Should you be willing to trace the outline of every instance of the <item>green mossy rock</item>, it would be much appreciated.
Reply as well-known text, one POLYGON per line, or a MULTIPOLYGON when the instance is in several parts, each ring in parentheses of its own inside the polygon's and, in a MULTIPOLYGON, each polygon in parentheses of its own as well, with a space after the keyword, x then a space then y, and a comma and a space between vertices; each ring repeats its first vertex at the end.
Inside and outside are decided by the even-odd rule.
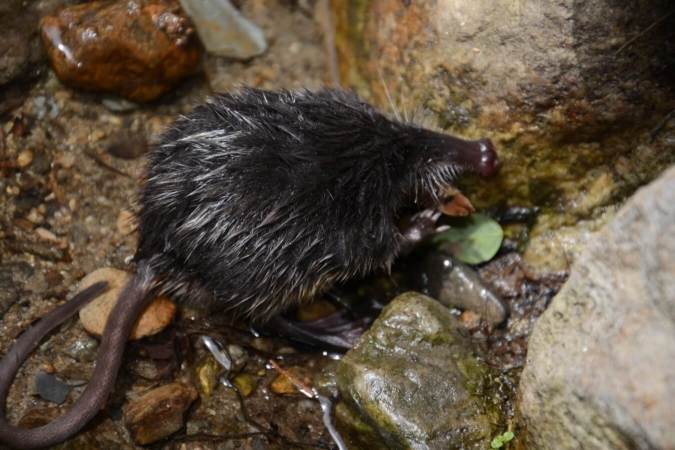
POLYGON ((456 449, 487 448, 503 422, 500 411, 499 374, 474 358, 471 345, 458 331, 458 322, 447 309, 429 297, 415 293, 407 293, 396 298, 384 309, 378 319, 352 350, 345 355, 338 368, 338 387, 343 401, 337 410, 339 426, 351 448, 372 450, 377 448, 416 449, 456 449))

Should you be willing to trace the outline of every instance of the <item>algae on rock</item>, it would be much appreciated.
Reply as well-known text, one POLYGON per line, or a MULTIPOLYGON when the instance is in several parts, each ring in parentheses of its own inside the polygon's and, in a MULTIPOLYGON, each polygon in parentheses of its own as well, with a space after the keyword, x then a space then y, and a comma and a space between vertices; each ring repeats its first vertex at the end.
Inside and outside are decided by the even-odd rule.
POLYGON ((336 412, 345 437, 357 448, 374 449, 373 442, 381 442, 382 448, 448 449, 486 448, 504 421, 499 405, 503 402, 499 381, 499 373, 473 357, 471 343, 459 333, 459 322, 446 308, 430 298, 416 292, 399 295, 386 307, 371 328, 342 360, 338 368, 338 387, 343 400, 336 412))

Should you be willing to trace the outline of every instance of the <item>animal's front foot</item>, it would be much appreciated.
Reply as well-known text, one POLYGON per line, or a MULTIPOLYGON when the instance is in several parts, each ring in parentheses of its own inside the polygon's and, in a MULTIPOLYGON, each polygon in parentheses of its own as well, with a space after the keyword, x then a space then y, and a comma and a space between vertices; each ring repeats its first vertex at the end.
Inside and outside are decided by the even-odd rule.
POLYGON ((399 254, 404 255, 409 253, 419 244, 423 241, 434 236, 439 233, 448 229, 447 226, 436 228, 436 223, 442 213, 435 209, 429 208, 415 214, 411 219, 407 226, 401 232, 403 239, 399 254))

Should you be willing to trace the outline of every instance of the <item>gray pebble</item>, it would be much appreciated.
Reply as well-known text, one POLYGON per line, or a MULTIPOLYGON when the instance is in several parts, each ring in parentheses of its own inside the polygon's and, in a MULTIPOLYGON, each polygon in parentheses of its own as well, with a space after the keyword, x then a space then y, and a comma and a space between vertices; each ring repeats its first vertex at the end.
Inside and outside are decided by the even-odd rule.
POLYGON ((443 253, 431 253, 425 261, 429 293, 442 304, 449 307, 456 307, 462 310, 470 310, 479 314, 491 325, 496 325, 504 321, 508 314, 508 307, 477 273, 468 266, 443 253))
POLYGON ((50 374, 44 373, 40 373, 35 376, 35 382, 38 393, 43 399, 59 404, 62 404, 67 398, 73 387, 60 381, 50 374))

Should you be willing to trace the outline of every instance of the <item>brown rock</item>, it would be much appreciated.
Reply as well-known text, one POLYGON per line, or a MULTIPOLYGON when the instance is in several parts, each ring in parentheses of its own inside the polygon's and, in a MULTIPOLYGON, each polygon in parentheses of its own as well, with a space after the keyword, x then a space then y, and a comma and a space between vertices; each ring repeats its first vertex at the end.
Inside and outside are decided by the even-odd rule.
POLYGON ((169 90, 193 72, 199 60, 199 52, 193 30, 188 20, 176 2, 168 0, 134 0, 126 2, 102 1, 72 6, 57 11, 41 20, 41 35, 54 70, 63 82, 82 89, 110 92, 136 101, 145 102, 153 100, 169 90))
MULTIPOLYGON (((126 283, 129 275, 125 271, 109 268, 103 268, 95 271, 85 277, 80 284, 80 289, 84 289, 99 281, 107 281, 110 288, 79 311, 80 318, 85 329, 96 336, 101 336, 110 312, 115 304, 119 294, 126 283)), ((175 314, 176 308, 175 304, 165 297, 158 297, 145 308, 131 332, 130 339, 138 339, 156 334, 170 324, 175 314)))
POLYGON ((196 389, 191 386, 180 383, 173 383, 153 390, 137 399, 130 402, 127 406, 125 416, 125 423, 135 441, 141 445, 149 444, 160 440, 174 433, 183 427, 183 417, 184 413, 198 396, 196 389))

